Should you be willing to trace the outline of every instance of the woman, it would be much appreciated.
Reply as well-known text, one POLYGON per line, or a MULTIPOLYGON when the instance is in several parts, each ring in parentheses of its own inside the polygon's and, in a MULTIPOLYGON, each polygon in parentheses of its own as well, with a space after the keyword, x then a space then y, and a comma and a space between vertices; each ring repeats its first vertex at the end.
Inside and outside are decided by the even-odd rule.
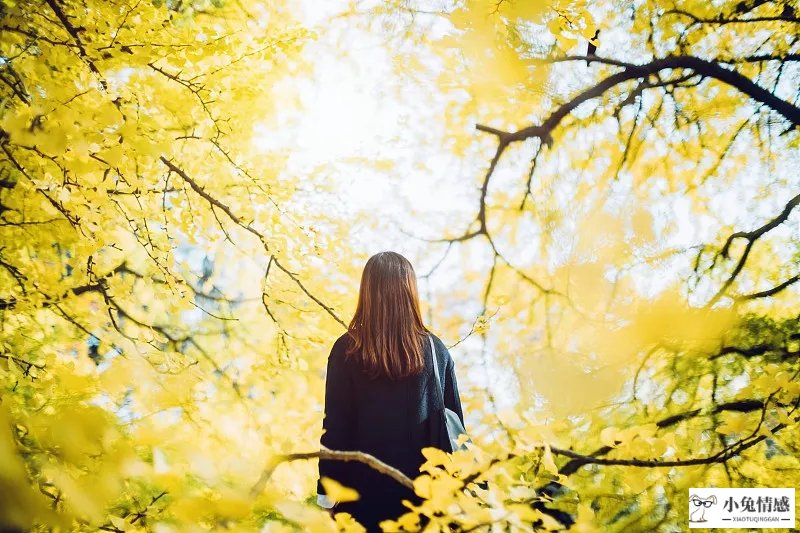
MULTIPOLYGON (((398 469, 411 479, 420 475, 419 468, 425 460, 420 449, 444 442, 446 434, 441 415, 441 398, 437 393, 429 338, 433 337, 439 373, 443 381, 445 405, 456 413, 463 423, 463 416, 452 358, 444 344, 424 326, 419 306, 416 277, 411 263, 398 253, 387 251, 372 256, 367 262, 362 275, 357 308, 347 332, 335 341, 327 363, 325 407, 321 445, 333 450, 356 450, 369 454, 398 469)), ((421 501, 413 492, 386 475, 379 473, 363 463, 331 460, 319 460, 318 503, 334 512, 348 512, 370 532, 380 532, 379 522, 395 518, 410 510, 400 502, 407 499, 417 505, 421 501), (357 501, 336 503, 326 496, 321 481, 322 476, 331 478, 358 491, 360 497, 357 501)))

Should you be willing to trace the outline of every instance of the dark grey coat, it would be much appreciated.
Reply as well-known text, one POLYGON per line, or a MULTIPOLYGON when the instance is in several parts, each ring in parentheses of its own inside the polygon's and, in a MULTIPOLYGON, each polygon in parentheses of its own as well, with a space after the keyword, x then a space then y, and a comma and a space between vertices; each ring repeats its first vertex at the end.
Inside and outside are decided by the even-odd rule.
MULTIPOLYGON (((426 460, 420 451, 423 447, 435 445, 442 446, 447 434, 441 417, 442 403, 436 391, 429 340, 425 339, 426 368, 420 375, 393 381, 386 378, 370 379, 359 368, 356 361, 345 357, 345 350, 351 339, 346 332, 334 342, 328 361, 326 381, 325 406, 321 444, 333 450, 361 450, 397 468, 412 479, 420 475, 419 466, 426 460)), ((336 504, 335 512, 349 512, 370 531, 381 531, 377 524, 383 519, 394 519, 408 510, 400 501, 405 498, 416 504, 420 501, 415 494, 384 474, 378 473, 362 463, 331 460, 319 460, 319 477, 327 476, 357 490, 360 495, 359 501, 336 504)), ((440 375, 444 382, 444 405, 456 412, 463 424, 463 416, 453 361, 446 347, 440 339, 433 335, 440 375)), ((317 494, 326 494, 318 478, 317 494)))

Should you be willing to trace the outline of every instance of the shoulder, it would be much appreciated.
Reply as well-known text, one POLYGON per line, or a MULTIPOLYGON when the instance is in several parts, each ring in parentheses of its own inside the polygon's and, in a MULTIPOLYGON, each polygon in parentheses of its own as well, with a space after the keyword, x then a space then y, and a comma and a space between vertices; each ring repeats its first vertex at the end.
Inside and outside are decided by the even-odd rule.
POLYGON ((347 332, 345 332, 336 339, 333 345, 332 351, 344 351, 346 348, 350 340, 350 334, 347 332))
POLYGON ((428 331, 429 335, 431 336, 437 349, 437 351, 441 350, 443 351, 447 351, 447 348, 443 341, 436 334, 429 330, 428 331))
POLYGON ((444 357, 447 362, 451 361, 451 356, 447 347, 441 339, 434 333, 429 331, 431 337, 432 337, 434 345, 436 352, 440 357, 444 357))
POLYGON ((331 348, 329 359, 332 363, 346 360, 346 351, 351 342, 351 337, 347 331, 335 340, 331 348))

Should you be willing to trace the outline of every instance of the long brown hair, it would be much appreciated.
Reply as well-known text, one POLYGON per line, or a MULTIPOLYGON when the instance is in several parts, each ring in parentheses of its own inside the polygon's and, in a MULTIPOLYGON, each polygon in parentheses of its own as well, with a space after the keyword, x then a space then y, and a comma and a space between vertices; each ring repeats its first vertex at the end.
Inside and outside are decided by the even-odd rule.
POLYGON ((348 332, 352 340, 346 352, 349 356, 359 354, 360 366, 372 378, 383 376, 393 380, 421 373, 425 365, 423 342, 428 332, 422 321, 415 272, 410 262, 400 254, 389 250, 371 256, 363 269, 356 311, 348 328, 348 332))

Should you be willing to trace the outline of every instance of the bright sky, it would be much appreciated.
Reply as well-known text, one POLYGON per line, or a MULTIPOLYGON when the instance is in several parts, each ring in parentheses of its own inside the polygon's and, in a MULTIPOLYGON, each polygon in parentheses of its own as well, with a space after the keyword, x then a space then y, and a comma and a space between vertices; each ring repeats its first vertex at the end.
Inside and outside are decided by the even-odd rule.
MULTIPOLYGON (((297 84, 293 79, 291 89, 296 91, 303 104, 302 111, 284 119, 296 121, 296 127, 286 128, 294 137, 283 137, 268 129, 256 141, 265 148, 292 146, 287 172, 302 175, 321 165, 327 165, 335 175, 339 199, 345 213, 369 212, 388 221, 372 232, 363 227, 348 245, 370 254, 389 249, 398 251, 410 259, 419 275, 429 270, 444 252, 443 245, 433 245, 408 237, 402 230, 427 238, 438 238, 442 220, 453 219, 452 214, 459 213, 458 219, 466 222, 474 218, 477 205, 476 191, 465 187, 458 163, 444 146, 446 133, 440 121, 442 101, 423 88, 393 74, 390 55, 378 35, 355 30, 352 23, 325 24, 320 40, 308 45, 305 53, 315 61, 314 77, 297 84), (356 160, 359 156, 369 159, 385 158, 401 166, 402 179, 394 171, 376 172, 356 160), (406 217, 410 207, 431 215, 427 220, 411 220, 406 217)), ((308 1, 302 3, 308 16, 306 23, 321 21, 334 10, 324 13, 319 9, 337 4, 308 1)), ((459 377, 478 383, 493 377, 482 368, 475 368, 467 375, 468 365, 461 363, 459 367, 459 377)), ((463 361, 466 351, 480 349, 471 339, 451 352, 455 360, 463 361)), ((420 280, 421 298, 440 292, 424 280, 420 280)), ((513 398, 496 392, 501 407, 513 398)), ((454 235, 466 228, 451 228, 454 235)), ((491 387, 508 391, 509 387, 491 387)), ((475 313, 480 311, 477 299, 475 313)), ((471 324, 465 324, 465 335, 471 324)))

